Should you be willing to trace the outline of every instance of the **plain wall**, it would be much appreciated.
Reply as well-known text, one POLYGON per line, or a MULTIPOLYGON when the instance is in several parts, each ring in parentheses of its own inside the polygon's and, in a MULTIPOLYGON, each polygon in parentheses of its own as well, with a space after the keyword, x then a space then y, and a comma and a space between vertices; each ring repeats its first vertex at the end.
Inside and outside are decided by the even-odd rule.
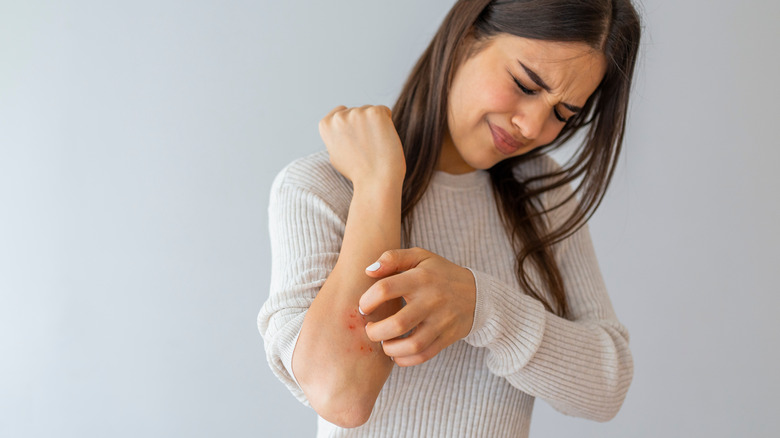
MULTIPOLYGON (((315 414, 297 402, 269 371, 254 320, 268 293, 270 262, 266 210, 273 175, 293 159, 322 149, 316 122, 335 105, 392 104, 408 72, 454 1, 448 0, 373 2, 349 0, 322 2, 242 1, 4 1, 0 2, 0 436, 7 437, 306 437, 315 434, 315 414)), ((779 100, 780 59, 777 55, 779 3, 771 0, 645 0, 641 5, 646 25, 624 154, 607 199, 590 224, 597 253, 617 313, 630 332, 636 372, 621 414, 606 424, 567 417, 538 401, 530 436, 624 437, 777 436, 780 432, 778 288, 780 217, 776 107, 779 100)))

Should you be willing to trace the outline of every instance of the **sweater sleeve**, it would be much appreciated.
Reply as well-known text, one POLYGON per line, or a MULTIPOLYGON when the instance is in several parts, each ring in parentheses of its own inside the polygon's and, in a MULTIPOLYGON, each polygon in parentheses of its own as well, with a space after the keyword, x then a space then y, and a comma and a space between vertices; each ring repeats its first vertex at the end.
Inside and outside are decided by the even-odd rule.
POLYGON ((296 178, 295 173, 287 168, 276 177, 272 186, 269 204, 269 226, 272 260, 270 294, 259 313, 257 322, 259 331, 263 338, 267 360, 273 372, 289 389, 298 400, 308 406, 308 402, 293 373, 292 366, 293 353, 306 312, 337 261, 346 220, 324 197, 327 192, 338 193, 343 187, 329 187, 328 182, 334 183, 333 179, 318 179, 309 173, 308 179, 318 181, 318 187, 314 189, 296 182, 307 179, 296 178))
POLYGON ((628 345, 629 335, 617 319, 609 299, 598 265, 587 225, 555 248, 556 254, 571 312, 571 320, 564 319, 546 311, 542 303, 520 291, 517 284, 509 285, 490 275, 471 269, 476 281, 477 299, 473 327, 465 341, 471 345, 488 349, 487 365, 491 372, 506 379, 515 387, 531 395, 544 399, 554 408, 564 414, 601 421, 606 421, 614 417, 620 409, 633 376, 633 361, 628 345))

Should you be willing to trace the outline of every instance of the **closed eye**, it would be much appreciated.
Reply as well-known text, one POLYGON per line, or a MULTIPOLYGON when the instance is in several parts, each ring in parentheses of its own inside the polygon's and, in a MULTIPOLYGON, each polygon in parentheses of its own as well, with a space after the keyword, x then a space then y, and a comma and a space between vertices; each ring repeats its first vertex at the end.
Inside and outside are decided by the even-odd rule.
POLYGON ((562 116, 558 111, 558 110, 554 108, 553 111, 554 114, 557 120, 563 123, 568 123, 570 119, 567 119, 562 116))
MULTIPOLYGON (((510 73, 510 75, 519 89, 525 94, 531 96, 538 94, 538 90, 532 90, 524 86, 515 76, 510 73)), ((563 123, 566 123, 570 120, 565 118, 558 112, 558 110, 554 107, 553 112, 557 120, 563 123)))
POLYGON ((519 89, 525 94, 528 95, 535 95, 539 92, 536 90, 532 90, 524 86, 515 76, 510 74, 510 75, 519 89))

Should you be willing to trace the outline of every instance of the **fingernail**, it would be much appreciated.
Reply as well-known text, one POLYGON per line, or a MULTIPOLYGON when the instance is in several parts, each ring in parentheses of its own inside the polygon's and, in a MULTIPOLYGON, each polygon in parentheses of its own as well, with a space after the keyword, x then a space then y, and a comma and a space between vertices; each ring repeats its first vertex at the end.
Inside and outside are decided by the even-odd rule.
POLYGON ((367 314, 363 312, 361 308, 359 307, 358 306, 359 313, 364 316, 367 316, 367 314))
POLYGON ((377 271, 380 267, 381 266, 379 262, 376 262, 366 268, 367 271, 373 272, 377 271))

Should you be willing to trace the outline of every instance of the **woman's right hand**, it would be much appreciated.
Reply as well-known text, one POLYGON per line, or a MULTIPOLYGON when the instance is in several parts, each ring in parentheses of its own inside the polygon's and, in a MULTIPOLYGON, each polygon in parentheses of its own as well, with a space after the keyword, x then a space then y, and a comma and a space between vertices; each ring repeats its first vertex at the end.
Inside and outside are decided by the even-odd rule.
POLYGON ((385 106, 367 106, 348 108, 344 106, 334 107, 319 123, 319 131, 329 153, 332 165, 355 185, 361 185, 371 181, 380 181, 384 184, 403 183, 406 169, 404 154, 399 136, 392 121, 391 110, 385 106))

